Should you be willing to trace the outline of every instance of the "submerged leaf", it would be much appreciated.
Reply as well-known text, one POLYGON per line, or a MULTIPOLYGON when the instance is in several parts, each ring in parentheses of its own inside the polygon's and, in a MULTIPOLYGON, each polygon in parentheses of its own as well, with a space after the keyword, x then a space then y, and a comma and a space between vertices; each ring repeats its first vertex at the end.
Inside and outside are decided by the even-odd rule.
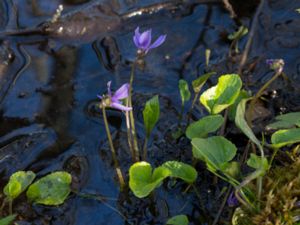
POLYGON ((150 134, 153 129, 159 118, 160 112, 160 108, 158 95, 156 95, 146 102, 145 109, 144 107, 143 114, 144 122, 146 133, 146 135, 149 139, 150 134))
POLYGON ((172 177, 179 178, 183 180, 188 183, 192 183, 196 180, 197 176, 197 172, 194 167, 184 163, 176 161, 168 161, 163 164, 162 167, 169 169, 171 173, 170 176, 172 177))
POLYGON ((217 85, 207 90, 202 94, 200 98, 200 102, 204 105, 211 114, 217 114, 219 113, 234 103, 238 96, 239 96, 240 90, 242 86, 242 82, 238 74, 228 74, 227 75, 223 75, 219 78, 218 83, 217 85))
POLYGON ((209 133, 217 131, 220 128, 224 121, 224 118, 220 115, 211 115, 204 117, 199 120, 195 122, 194 122, 188 126, 186 132, 186 136, 190 139, 196 138, 197 137, 202 138, 207 137, 207 136, 209 133))
POLYGON ((179 79, 179 87, 182 103, 183 104, 189 100, 191 96, 191 95, 187 81, 181 79, 180 81, 179 79))
POLYGON ((5 186, 3 191, 6 196, 11 199, 14 199, 18 197, 22 192, 26 190, 29 185, 30 185, 35 178, 36 174, 31 171, 19 171, 13 174, 12 174, 6 186, 5 186))
POLYGON ((234 144, 225 138, 221 136, 215 136, 204 139, 200 138, 196 138, 192 139, 193 151, 193 156, 198 159, 204 160, 205 161, 207 165, 209 170, 213 171, 217 170, 224 171, 225 167, 224 165, 229 162, 235 157, 237 149, 234 144))
POLYGON ((295 128, 293 129, 283 130, 279 130, 274 133, 271 137, 272 146, 275 148, 280 148, 284 146, 300 142, 300 128, 295 128))
POLYGON ((35 203, 47 205, 59 205, 63 203, 68 196, 71 190, 70 191, 70 186, 72 179, 71 175, 69 173, 62 171, 57 171, 59 172, 54 172, 44 177, 43 177, 31 185, 30 186, 27 191, 27 196, 29 200, 35 203))
POLYGON ((189 222, 187 216, 185 215, 178 215, 176 216, 175 216, 169 219, 166 224, 169 225, 188 225, 189 222))

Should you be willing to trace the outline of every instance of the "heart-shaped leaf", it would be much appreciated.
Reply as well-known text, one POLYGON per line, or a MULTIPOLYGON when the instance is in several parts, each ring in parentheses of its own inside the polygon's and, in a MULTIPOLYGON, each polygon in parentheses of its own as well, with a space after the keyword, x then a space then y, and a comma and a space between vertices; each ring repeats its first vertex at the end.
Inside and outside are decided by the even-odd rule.
POLYGON ((162 181, 171 174, 170 170, 166 169, 168 168, 160 167, 156 168, 152 174, 152 167, 149 163, 145 162, 137 162, 130 167, 129 172, 129 187, 138 198, 142 198, 148 196, 156 187, 160 186, 162 181))
POLYGON ((68 196, 71 190, 70 191, 70 186, 72 179, 71 175, 68 173, 63 171, 59 171, 50 174, 40 179, 31 185, 30 186, 27 191, 27 196, 29 200, 35 203, 47 205, 59 205, 63 203, 68 196))
POLYGON ((6 196, 10 199, 14 199, 18 197, 21 193, 27 189, 27 188, 32 182, 35 178, 36 174, 31 171, 19 171, 13 174, 12 174, 6 186, 5 186, 3 191, 6 196))
POLYGON ((242 86, 242 82, 238 74, 227 74, 227 75, 223 75, 219 78, 218 83, 217 85, 207 90, 202 94, 200 98, 200 102, 204 105, 211 114, 217 114, 219 113, 234 103, 238 96, 241 88, 242 86))
POLYGON ((168 161, 163 164, 162 167, 169 169, 171 173, 170 176, 172 177, 179 178, 183 180, 188 183, 192 183, 196 180, 197 176, 197 172, 194 167, 184 163, 176 161, 168 161))
POLYGON ((198 159, 204 160, 211 171, 215 171, 218 170, 223 171, 224 167, 224 165, 230 161, 235 157, 237 149, 236 149, 235 145, 225 138, 221 136, 214 136, 204 139, 200 138, 196 138, 192 139, 193 151, 193 156, 198 159))
POLYGON ((272 146, 275 148, 280 148, 284 146, 300 142, 300 128, 293 128, 295 129, 280 130, 276 131, 271 137, 272 146))
POLYGON ((207 137, 208 134, 212 132, 214 132, 220 128, 224 121, 224 118, 220 115, 211 115, 204 117, 197 121, 189 125, 186 131, 186 136, 190 139, 197 138, 195 137, 202 138, 207 137))
POLYGON ((189 222, 187 216, 185 215, 178 215, 176 216, 175 216, 169 219, 166 224, 169 225, 188 225, 189 222))
POLYGON ((156 95, 146 102, 145 109, 144 107, 143 114, 144 122, 146 133, 146 135, 149 139, 150 134, 153 129, 159 118, 160 112, 160 108, 158 95, 156 95))

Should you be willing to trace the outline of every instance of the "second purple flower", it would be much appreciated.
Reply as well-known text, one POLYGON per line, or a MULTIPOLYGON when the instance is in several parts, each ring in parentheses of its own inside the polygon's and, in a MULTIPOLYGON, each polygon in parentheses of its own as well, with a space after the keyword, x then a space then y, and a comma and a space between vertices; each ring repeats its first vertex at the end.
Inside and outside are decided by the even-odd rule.
POLYGON ((137 48, 143 52, 143 53, 147 54, 148 51, 154 48, 156 48, 162 44, 163 44, 166 38, 166 35, 160 35, 155 42, 151 44, 152 40, 152 38, 151 29, 147 30, 142 33, 140 33, 139 28, 138 26, 135 31, 135 36, 134 34, 133 40, 137 48))

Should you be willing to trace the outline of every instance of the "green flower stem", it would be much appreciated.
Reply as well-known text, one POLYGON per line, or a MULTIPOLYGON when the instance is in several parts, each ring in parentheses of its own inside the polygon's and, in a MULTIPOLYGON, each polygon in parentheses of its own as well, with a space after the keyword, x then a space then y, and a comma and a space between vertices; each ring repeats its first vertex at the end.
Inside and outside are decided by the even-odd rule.
MULTIPOLYGON (((129 115, 129 111, 126 111, 125 114, 126 119, 127 135, 128 143, 132 158, 132 159, 134 162, 136 158, 135 153, 133 146, 132 140, 133 140, 131 132, 130 119, 129 115)), ((126 102, 126 106, 129 107, 129 102, 127 97, 126 102)))
MULTIPOLYGON (((139 152, 137 140, 137 137, 135 129, 135 125, 133 111, 132 109, 129 113, 131 132, 133 147, 135 154, 135 160, 138 161, 139 161, 139 152)), ((129 93, 128 100, 128 106, 131 107, 132 107, 132 89, 134 77, 135 67, 136 61, 134 61, 132 65, 130 79, 129 93)))
POLYGON ((147 157, 147 148, 148 140, 148 136, 146 136, 145 139, 143 149, 143 160, 146 161, 147 157))
POLYGON ((116 152, 113 144, 112 139, 110 132, 108 123, 106 114, 105 107, 102 107, 103 118, 107 135, 109 142, 110 148, 111 150, 114 163, 114 164, 119 181, 121 190, 125 187, 125 182, 118 162, 116 156, 116 152))

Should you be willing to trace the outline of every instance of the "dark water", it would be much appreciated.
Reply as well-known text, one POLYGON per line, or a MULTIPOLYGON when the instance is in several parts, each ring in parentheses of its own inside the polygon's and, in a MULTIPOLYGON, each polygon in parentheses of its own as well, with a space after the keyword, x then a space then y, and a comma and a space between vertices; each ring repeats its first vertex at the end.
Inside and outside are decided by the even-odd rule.
MULTIPOLYGON (((134 29, 139 25, 143 30, 153 28, 154 38, 161 34, 167 34, 167 42, 147 55, 144 69, 137 71, 134 83, 134 107, 137 118, 137 128, 140 140, 144 139, 142 112, 144 102, 155 94, 160 94, 161 118, 149 143, 149 160, 154 167, 168 160, 178 160, 191 163, 191 150, 187 140, 174 141, 169 134, 175 129, 180 109, 180 97, 177 88, 179 79, 183 78, 190 81, 205 71, 205 48, 212 49, 211 68, 219 74, 238 72, 239 56, 228 57, 229 43, 224 37, 238 28, 240 22, 250 26, 257 4, 250 0, 241 5, 238 0, 234 6, 239 16, 236 20, 232 19, 220 3, 174 5, 172 10, 162 10, 150 15, 137 15, 124 22, 124 25, 108 33, 100 33, 95 40, 87 42, 51 38, 39 35, 35 36, 4 37, 1 46, 1 54, 0 109, 1 115, 0 138, 0 159, 1 187, 3 187, 12 173, 18 170, 32 170, 40 176, 56 170, 66 170, 73 174, 73 188, 83 193, 97 194, 105 199, 101 201, 84 198, 72 194, 61 207, 30 206, 21 198, 15 201, 14 209, 23 219, 19 224, 92 225, 109 224, 165 224, 167 218, 179 214, 187 214, 192 224, 209 224, 220 207, 222 183, 214 184, 212 176, 206 171, 204 165, 198 165, 199 178, 196 185, 201 198, 202 204, 193 190, 183 193, 187 186, 183 183, 166 182, 151 197, 144 199, 136 199, 128 189, 120 194, 101 115, 96 106, 98 100, 95 95, 106 92, 106 83, 111 80, 114 89, 129 80, 130 66, 137 52, 132 40, 134 29)), ((248 88, 254 92, 271 77, 272 73, 265 64, 266 58, 282 58, 286 61, 285 72, 290 81, 279 80, 272 84, 270 91, 265 94, 268 101, 262 103, 260 120, 267 121, 280 112, 300 111, 300 15, 294 11, 300 7, 300 1, 294 0, 266 1, 260 16, 248 60, 243 71, 243 78, 248 88)), ((77 10, 82 6, 79 0, 77 4, 70 4, 70 0, 35 1, 8 0, 0 2, 0 27, 2 31, 32 28, 52 17, 59 4, 65 4, 65 12, 77 10)), ((115 144, 123 171, 128 171, 131 161, 126 143, 126 131, 124 117, 120 112, 110 111, 108 115, 115 144)), ((161 1, 116 0, 109 2, 110 7, 122 14, 161 1)), ((201 108, 193 113, 195 118, 199 118, 205 110, 201 108)), ((247 38, 240 40, 240 50, 244 48, 247 38)), ((229 129, 228 136, 240 140, 229 129)), ((214 84, 218 77, 213 77, 209 84, 214 84)))

